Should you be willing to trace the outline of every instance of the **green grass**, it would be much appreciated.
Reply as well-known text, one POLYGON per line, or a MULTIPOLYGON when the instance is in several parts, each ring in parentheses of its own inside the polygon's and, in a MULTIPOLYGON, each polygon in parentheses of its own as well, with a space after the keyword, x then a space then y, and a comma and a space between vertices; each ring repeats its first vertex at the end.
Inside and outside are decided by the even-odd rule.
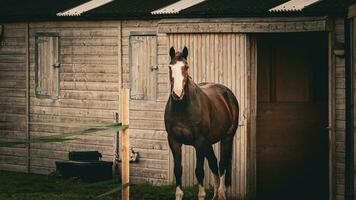
MULTIPOLYGON (((105 196, 101 198, 97 198, 98 196, 118 187, 119 183, 107 182, 100 184, 92 184, 84 183, 76 179, 65 179, 57 175, 51 175, 47 176, 21 173, 8 172, 0 171, 0 200, 92 200, 96 199, 101 200, 116 200, 121 198, 121 192, 105 196)), ((130 199, 139 200, 155 200, 174 199, 175 186, 171 185, 159 186, 154 186, 148 183, 135 185, 130 185, 130 199)), ((184 188, 184 200, 197 199, 197 187, 192 187, 188 188, 184 188)), ((207 189, 207 199, 211 199, 213 193, 212 189, 207 189)))

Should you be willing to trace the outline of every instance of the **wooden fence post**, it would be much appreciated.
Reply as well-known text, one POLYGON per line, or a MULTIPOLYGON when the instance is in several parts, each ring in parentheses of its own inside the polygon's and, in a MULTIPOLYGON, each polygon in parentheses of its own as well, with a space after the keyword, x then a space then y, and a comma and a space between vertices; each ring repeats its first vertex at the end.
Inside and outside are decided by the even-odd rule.
MULTIPOLYGON (((130 159, 129 144, 129 128, 122 130, 121 137, 121 144, 122 166, 122 185, 125 186, 122 191, 122 200, 129 200, 129 184, 129 172, 129 163, 130 159)), ((129 89, 125 88, 121 90, 120 97, 120 110, 121 116, 120 114, 122 125, 129 125, 129 89)))

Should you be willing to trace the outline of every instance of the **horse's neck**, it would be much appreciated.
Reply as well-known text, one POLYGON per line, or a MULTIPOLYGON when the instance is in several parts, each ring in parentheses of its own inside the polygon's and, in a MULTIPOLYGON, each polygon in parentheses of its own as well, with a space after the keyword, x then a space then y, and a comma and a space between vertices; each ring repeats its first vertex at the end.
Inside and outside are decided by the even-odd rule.
POLYGON ((187 81, 187 86, 186 84, 185 92, 187 96, 189 101, 193 101, 197 99, 199 94, 200 90, 199 86, 189 77, 187 81))

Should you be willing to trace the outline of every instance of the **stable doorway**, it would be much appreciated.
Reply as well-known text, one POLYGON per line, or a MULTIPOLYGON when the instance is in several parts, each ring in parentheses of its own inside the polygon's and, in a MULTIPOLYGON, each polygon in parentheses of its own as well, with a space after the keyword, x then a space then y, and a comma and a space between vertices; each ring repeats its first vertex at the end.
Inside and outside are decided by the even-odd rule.
POLYGON ((257 199, 328 199, 328 132, 327 128, 328 120, 328 52, 327 33, 284 33, 282 34, 267 34, 259 35, 257 41, 257 118, 256 125, 257 131, 256 136, 256 178, 257 184, 256 192, 257 199))

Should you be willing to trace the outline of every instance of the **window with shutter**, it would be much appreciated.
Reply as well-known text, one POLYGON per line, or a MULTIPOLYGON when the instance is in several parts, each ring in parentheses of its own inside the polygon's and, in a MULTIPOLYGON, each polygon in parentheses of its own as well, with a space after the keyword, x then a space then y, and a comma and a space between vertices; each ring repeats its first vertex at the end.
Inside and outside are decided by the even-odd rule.
POLYGON ((156 100, 157 94, 157 68, 158 70, 157 61, 157 40, 156 36, 152 35, 131 35, 130 38, 130 75, 131 93, 130 95, 131 99, 142 100, 156 100))
POLYGON ((36 33, 35 43, 35 93, 37 98, 42 98, 57 99, 59 95, 59 69, 60 65, 59 60, 59 35, 56 33, 36 33))

